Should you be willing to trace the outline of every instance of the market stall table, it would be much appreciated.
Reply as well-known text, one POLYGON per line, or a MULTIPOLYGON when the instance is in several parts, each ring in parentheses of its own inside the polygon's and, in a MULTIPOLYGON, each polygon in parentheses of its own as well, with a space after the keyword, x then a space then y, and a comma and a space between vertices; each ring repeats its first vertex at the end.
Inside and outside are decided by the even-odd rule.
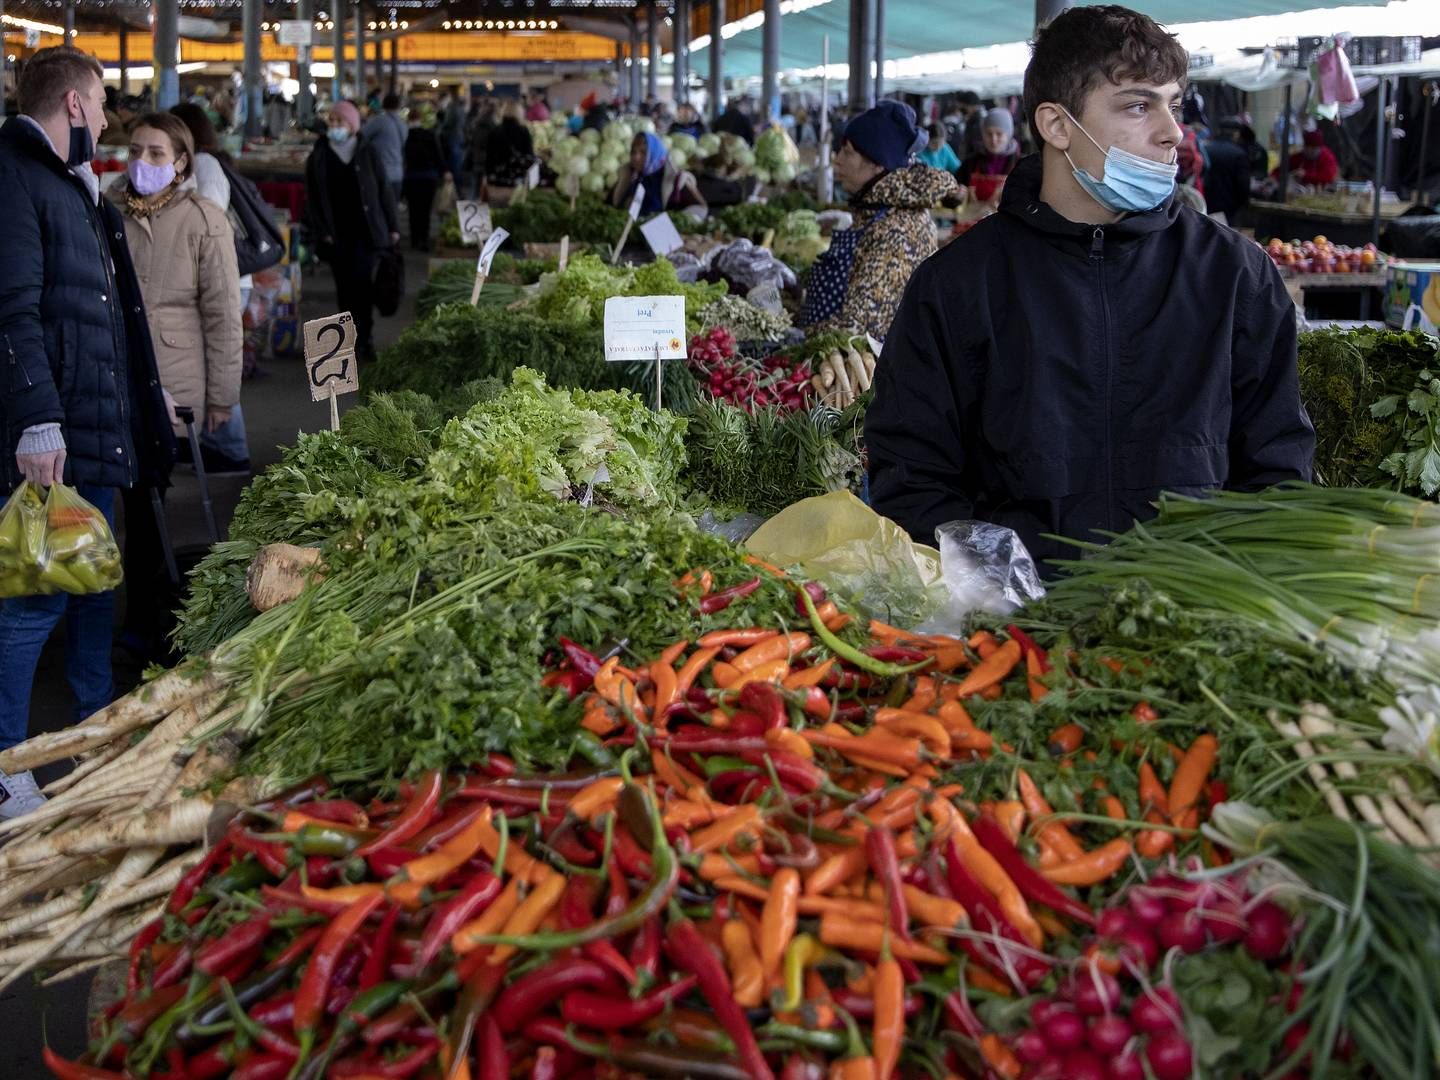
POLYGON ((1369 319, 1373 290, 1386 288, 1387 274, 1383 267, 1374 272, 1359 273, 1284 274, 1287 289, 1299 309, 1306 311, 1305 294, 1320 292, 1332 294, 1354 293, 1358 295, 1359 320, 1363 322, 1369 319))
MULTIPOLYGON (((1369 211, 1346 212, 1317 209, 1285 203, 1256 200, 1249 204, 1255 234, 1259 236, 1291 237, 1321 234, 1337 244, 1361 246, 1370 241, 1373 216, 1369 211)), ((1382 220, 1394 220, 1410 208, 1411 204, 1406 202, 1382 203, 1382 220)))

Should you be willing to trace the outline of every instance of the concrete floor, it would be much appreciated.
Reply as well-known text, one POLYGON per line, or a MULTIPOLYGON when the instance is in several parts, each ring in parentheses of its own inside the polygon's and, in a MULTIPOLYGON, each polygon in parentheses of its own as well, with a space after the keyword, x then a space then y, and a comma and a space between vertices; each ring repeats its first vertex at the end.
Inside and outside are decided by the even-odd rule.
MULTIPOLYGON (((48 1044, 61 1055, 72 1059, 84 1051, 87 1040, 85 1011, 90 979, 81 975, 51 988, 26 979, 0 994, 0 1080, 41 1080, 49 1075, 41 1061, 41 1049, 48 1044)), ((260 376, 243 384, 242 395, 254 470, 258 472, 277 461, 284 448, 294 442, 298 433, 323 429, 329 422, 328 404, 310 402, 301 361, 260 363, 260 376)), ((58 630, 43 654, 36 677, 30 724, 31 735, 61 729, 70 723, 71 696, 64 677, 64 637, 58 630)), ((207 541, 196 479, 189 467, 179 466, 167 502, 172 539, 178 547, 207 541)), ((314 319, 336 311, 334 284, 328 269, 320 266, 305 276, 302 294, 302 318, 314 319)), ((218 526, 222 537, 248 478, 243 476, 210 477, 210 488, 218 526)), ((375 344, 383 349, 414 319, 413 300, 406 300, 395 317, 375 320, 375 344)), ((407 252, 407 284, 412 297, 427 278, 427 257, 407 252)), ((117 690, 122 693, 137 682, 141 672, 116 665, 117 690)), ((69 766, 56 765, 36 772, 42 786, 67 771, 69 766)), ((354 400, 354 395, 340 400, 342 413, 354 400)))

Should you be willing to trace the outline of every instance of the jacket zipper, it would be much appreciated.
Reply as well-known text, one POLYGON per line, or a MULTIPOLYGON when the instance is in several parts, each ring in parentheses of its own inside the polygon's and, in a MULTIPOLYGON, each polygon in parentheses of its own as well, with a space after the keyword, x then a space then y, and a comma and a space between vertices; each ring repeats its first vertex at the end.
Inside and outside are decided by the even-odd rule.
POLYGON ((110 301, 112 338, 116 358, 115 389, 121 420, 119 437, 122 441, 122 457, 125 443, 132 442, 129 455, 125 465, 133 483, 139 476, 127 408, 129 389, 128 371, 130 360, 128 356, 126 337, 123 331, 124 315, 114 273, 114 260, 100 210, 97 206, 91 220, 93 230, 99 242, 110 301), (122 365, 126 367, 125 385, 121 387, 119 369, 122 365))
POLYGON ((1111 318, 1104 269, 1104 228, 1098 225, 1093 229, 1090 256, 1096 266, 1099 284, 1102 317, 1105 372, 1104 401, 1104 438, 1106 501, 1106 528, 1111 531, 1116 531, 1114 507, 1113 416, 1113 393, 1114 359, 1111 344, 1111 318))
POLYGON ((26 387, 33 388, 33 381, 29 375, 28 369, 20 365, 13 349, 13 346, 6 332, 4 335, 6 349, 9 357, 9 362, 11 367, 20 371, 24 378, 26 387))

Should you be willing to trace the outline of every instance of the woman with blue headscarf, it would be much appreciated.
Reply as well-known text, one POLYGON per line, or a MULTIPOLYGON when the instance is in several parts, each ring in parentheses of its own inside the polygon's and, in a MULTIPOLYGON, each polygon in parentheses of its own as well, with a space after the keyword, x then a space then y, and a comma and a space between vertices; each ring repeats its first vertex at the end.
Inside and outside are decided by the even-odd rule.
POLYGON ((653 133, 641 132, 636 135, 632 143, 630 162, 620 172, 612 197, 614 205, 628 208, 638 188, 645 192, 639 214, 643 217, 669 210, 695 205, 706 206, 692 174, 675 168, 661 139, 653 133))

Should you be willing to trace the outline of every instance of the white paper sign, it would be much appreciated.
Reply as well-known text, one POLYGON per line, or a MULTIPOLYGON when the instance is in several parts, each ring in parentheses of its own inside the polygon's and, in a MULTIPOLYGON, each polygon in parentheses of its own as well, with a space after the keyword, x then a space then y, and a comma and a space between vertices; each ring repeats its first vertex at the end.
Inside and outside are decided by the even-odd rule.
POLYGON ((537 162, 530 166, 526 176, 526 186, 532 190, 538 188, 540 181, 540 164, 537 162))
POLYGON ((313 23, 308 20, 283 20, 278 23, 276 39, 279 45, 300 47, 311 46, 313 39, 313 23))
POLYGON ((673 222, 667 214, 662 213, 641 225, 641 233, 656 256, 664 256, 683 247, 683 241, 673 222))
POLYGON ((487 203, 473 200, 459 200, 456 205, 462 239, 465 244, 480 243, 492 230, 491 211, 487 203))
POLYGON ((500 247, 509 236, 508 231, 501 229, 496 229, 491 234, 482 248, 477 263, 477 275, 488 277, 494 256, 500 247))
POLYGON ((629 207, 629 216, 632 222, 637 220, 640 214, 644 199, 645 192, 642 185, 637 185, 636 190, 629 207))
POLYGON ((605 360, 610 361, 641 361, 687 358, 687 337, 684 300, 683 296, 656 296, 652 297, 612 297, 606 300, 604 320, 605 360))

